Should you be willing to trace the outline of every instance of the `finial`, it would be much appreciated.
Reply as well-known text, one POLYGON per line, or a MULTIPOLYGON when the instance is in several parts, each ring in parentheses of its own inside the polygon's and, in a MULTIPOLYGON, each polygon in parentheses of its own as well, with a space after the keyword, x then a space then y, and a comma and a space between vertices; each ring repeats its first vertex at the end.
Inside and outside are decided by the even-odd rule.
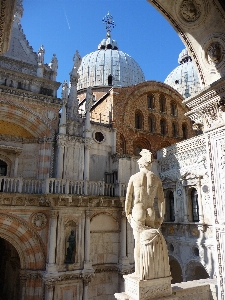
POLYGON ((116 25, 114 21, 113 22, 113 17, 108 11, 108 13, 102 20, 102 22, 106 24, 107 36, 108 37, 112 36, 111 35, 111 31, 113 27, 114 28, 116 25))

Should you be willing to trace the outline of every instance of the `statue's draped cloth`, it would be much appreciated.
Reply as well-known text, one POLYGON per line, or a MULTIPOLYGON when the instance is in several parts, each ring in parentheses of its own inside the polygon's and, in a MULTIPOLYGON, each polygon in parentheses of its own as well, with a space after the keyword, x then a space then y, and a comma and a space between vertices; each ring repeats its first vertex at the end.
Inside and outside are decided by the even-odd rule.
POLYGON ((136 222, 131 216, 130 222, 131 226, 136 233, 140 236, 140 268, 139 272, 141 280, 146 280, 150 279, 161 278, 170 276, 170 269, 168 259, 168 252, 166 243, 164 238, 162 234, 159 229, 151 228, 145 226, 140 222, 136 222))

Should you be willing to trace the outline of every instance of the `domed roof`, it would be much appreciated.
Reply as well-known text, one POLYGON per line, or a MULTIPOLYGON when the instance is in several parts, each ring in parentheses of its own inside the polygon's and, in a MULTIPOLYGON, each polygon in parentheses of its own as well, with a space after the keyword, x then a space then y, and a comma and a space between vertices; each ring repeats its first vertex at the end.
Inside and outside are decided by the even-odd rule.
POLYGON ((186 98, 191 96, 200 91, 201 87, 199 80, 198 74, 195 66, 190 55, 189 54, 187 49, 183 49, 178 58, 178 63, 181 64, 177 67, 169 74, 164 82, 172 87, 178 91, 182 96, 186 98))
MULTIPOLYGON (((107 28, 107 34, 106 38, 102 40, 98 46, 98 50, 87 55, 82 58, 82 62, 80 67, 78 71, 80 76, 78 83, 78 90, 86 88, 90 86, 92 87, 97 86, 104 86, 125 87, 135 85, 145 81, 145 78, 142 70, 135 60, 127 54, 119 50, 118 46, 116 41, 111 38, 111 33, 109 27, 105 27, 107 28)), ((110 23, 107 20, 107 25, 112 23, 114 27, 114 23, 112 20, 112 16, 108 13, 106 17, 110 18, 110 23)))

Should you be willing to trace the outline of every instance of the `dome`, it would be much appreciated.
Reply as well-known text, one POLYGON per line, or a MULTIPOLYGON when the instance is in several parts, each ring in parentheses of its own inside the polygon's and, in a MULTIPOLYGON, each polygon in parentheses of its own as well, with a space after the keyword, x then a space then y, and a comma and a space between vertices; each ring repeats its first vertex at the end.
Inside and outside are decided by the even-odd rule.
POLYGON ((78 71, 80 76, 78 83, 78 90, 87 88, 89 86, 93 87, 96 86, 104 86, 125 87, 135 85, 145 81, 145 78, 143 72, 140 67, 137 63, 132 57, 125 53, 119 50, 118 46, 116 41, 112 39, 109 33, 107 33, 107 37, 101 41, 101 42, 98 46, 98 50, 87 55, 82 58, 82 62, 80 67, 78 71))
POLYGON ((201 87, 196 67, 195 66, 190 55, 189 54, 187 49, 183 49, 178 58, 178 63, 181 64, 177 67, 169 74, 164 82, 172 87, 176 90, 185 98, 192 96, 200 91, 201 87))

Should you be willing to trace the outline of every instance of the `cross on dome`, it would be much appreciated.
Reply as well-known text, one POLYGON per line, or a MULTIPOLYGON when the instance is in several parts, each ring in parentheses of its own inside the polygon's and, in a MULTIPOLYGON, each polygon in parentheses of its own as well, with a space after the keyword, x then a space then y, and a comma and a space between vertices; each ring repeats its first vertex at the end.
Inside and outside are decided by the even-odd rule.
POLYGON ((104 18, 103 16, 102 22, 106 24, 107 36, 108 37, 112 36, 111 35, 110 32, 111 34, 112 27, 113 29, 116 25, 114 21, 113 20, 113 16, 108 12, 106 16, 104 18))

